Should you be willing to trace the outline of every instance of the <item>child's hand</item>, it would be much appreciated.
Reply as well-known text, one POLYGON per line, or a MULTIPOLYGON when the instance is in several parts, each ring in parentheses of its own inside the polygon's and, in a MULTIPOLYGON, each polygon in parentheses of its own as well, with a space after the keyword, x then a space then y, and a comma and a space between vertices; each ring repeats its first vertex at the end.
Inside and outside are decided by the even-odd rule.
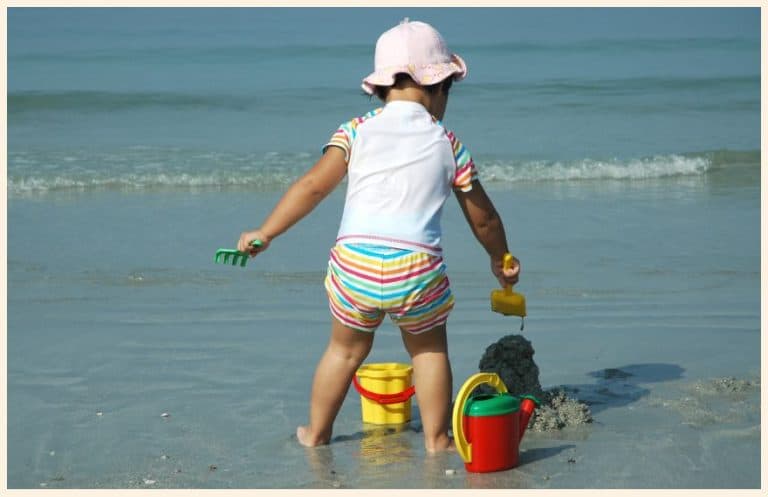
POLYGON ((512 263, 510 268, 506 270, 503 269, 503 258, 491 258, 491 268, 492 272, 497 278, 501 286, 505 287, 509 285, 513 285, 517 283, 519 279, 519 274, 521 269, 520 262, 517 258, 513 257, 512 263))
POLYGON ((237 250, 241 252, 246 253, 253 257, 267 249, 270 243, 270 239, 264 233, 259 230, 255 230, 253 231, 243 232, 240 236, 237 246, 237 250), (251 244, 255 239, 261 242, 261 246, 255 246, 251 244))

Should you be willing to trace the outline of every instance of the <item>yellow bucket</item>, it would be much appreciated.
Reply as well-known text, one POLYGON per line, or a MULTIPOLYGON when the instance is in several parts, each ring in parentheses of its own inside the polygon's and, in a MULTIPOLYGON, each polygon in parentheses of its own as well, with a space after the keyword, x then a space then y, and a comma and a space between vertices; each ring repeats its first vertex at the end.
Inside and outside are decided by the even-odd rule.
POLYGON ((362 365, 357 371, 353 379, 354 386, 361 396, 362 423, 381 424, 402 424, 411 420, 411 397, 415 391, 412 385, 412 368, 409 364, 395 363, 379 363, 362 365))

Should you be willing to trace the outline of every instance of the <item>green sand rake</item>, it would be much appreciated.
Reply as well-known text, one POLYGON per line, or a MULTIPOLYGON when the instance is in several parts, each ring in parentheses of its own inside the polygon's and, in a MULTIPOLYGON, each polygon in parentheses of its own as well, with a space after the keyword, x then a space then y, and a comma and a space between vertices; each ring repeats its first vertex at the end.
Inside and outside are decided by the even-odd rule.
MULTIPOLYGON (((230 263, 234 266, 239 264, 241 267, 245 267, 249 257, 248 253, 243 252, 233 249, 217 249, 214 259, 215 263, 219 263, 226 264, 230 263)), ((257 247, 261 246, 262 242, 258 240, 253 240, 251 243, 252 246, 257 247)))

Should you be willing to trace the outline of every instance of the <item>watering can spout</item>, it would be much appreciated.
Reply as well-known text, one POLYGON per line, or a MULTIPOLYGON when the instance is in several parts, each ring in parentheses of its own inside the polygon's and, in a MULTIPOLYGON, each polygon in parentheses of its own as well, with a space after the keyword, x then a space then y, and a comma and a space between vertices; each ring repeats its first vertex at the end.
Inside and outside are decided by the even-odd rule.
POLYGON ((522 440, 527 428, 531 416, 536 406, 540 405, 539 402, 534 396, 526 395, 521 398, 520 409, 519 440, 522 440))

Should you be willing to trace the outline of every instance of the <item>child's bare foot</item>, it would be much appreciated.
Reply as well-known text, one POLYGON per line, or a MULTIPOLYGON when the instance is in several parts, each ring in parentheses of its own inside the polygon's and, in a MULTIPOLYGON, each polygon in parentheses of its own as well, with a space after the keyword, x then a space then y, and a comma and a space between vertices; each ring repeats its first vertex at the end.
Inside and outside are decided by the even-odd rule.
POLYGON ((316 447, 316 446, 328 444, 328 439, 324 439, 313 434, 309 426, 299 426, 296 431, 296 435, 298 440, 300 444, 306 447, 316 447))
POLYGON ((425 439, 425 446, 427 453, 433 454, 445 451, 455 451, 455 444, 452 438, 451 438, 446 435, 438 437, 434 442, 428 443, 425 439))

